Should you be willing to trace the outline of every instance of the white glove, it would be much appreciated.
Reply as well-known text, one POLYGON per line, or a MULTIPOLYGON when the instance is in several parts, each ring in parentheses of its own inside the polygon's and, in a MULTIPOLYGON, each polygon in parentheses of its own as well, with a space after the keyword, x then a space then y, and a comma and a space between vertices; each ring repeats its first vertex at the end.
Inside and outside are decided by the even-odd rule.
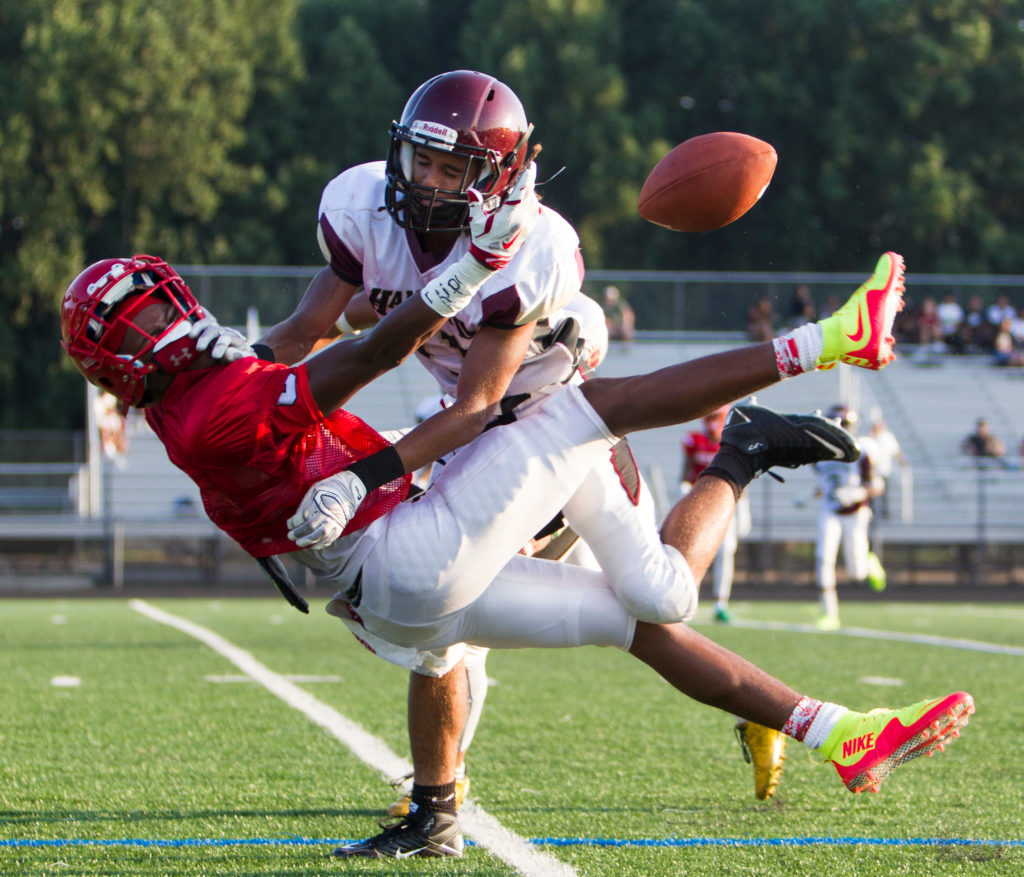
POLYGON ((864 486, 845 485, 836 488, 833 494, 834 499, 840 508, 848 508, 864 501, 868 498, 868 491, 864 486))
POLYGON ((300 548, 308 547, 323 548, 336 541, 354 516, 360 504, 367 494, 366 487, 358 476, 346 470, 318 481, 309 488, 299 505, 297 511, 287 522, 289 528, 288 537, 300 548))
POLYGON ((472 188, 467 190, 471 239, 470 251, 475 258, 492 270, 497 271, 504 268, 521 247, 540 212, 540 206, 534 190, 537 168, 535 162, 530 162, 518 175, 503 201, 493 197, 484 202, 480 193, 472 188))
POLYGON ((243 334, 233 328, 221 326, 213 315, 207 315, 191 325, 189 336, 195 340, 195 349, 201 353, 210 348, 209 353, 214 359, 229 363, 242 358, 256 355, 243 334))
POLYGON ((479 192, 473 189, 467 189, 471 236, 469 252, 423 288, 420 294, 426 304, 446 319, 458 313, 493 274, 508 264, 521 247, 527 234, 539 215, 540 207, 534 191, 536 165, 532 161, 516 179, 503 203, 497 197, 484 202, 479 192))

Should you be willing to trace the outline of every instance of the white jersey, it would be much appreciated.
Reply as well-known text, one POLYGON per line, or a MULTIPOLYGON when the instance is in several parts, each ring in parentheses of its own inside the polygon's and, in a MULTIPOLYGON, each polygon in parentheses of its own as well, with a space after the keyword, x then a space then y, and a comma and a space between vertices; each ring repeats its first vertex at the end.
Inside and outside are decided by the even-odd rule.
MULTIPOLYGON (((603 311, 580 292, 583 270, 578 238, 570 224, 554 211, 542 205, 540 220, 508 266, 490 278, 463 311, 449 320, 416 353, 446 393, 454 396, 464 357, 476 333, 485 325, 512 328, 539 319, 542 329, 530 347, 520 371, 508 389, 508 395, 516 395, 569 379, 575 366, 563 355, 556 364, 549 360, 532 368, 529 361, 545 352, 547 335, 569 316, 588 319, 584 337, 604 332, 603 311)), ((345 281, 364 288, 379 318, 437 278, 469 251, 469 234, 460 235, 446 254, 423 252, 416 234, 399 226, 385 209, 385 162, 377 161, 350 168, 331 181, 324 189, 319 209, 319 238, 324 254, 334 272, 345 281)))
POLYGON ((818 487, 822 502, 822 512, 830 514, 851 514, 866 504, 870 477, 866 455, 856 462, 826 461, 814 463, 814 469, 818 479, 818 487))

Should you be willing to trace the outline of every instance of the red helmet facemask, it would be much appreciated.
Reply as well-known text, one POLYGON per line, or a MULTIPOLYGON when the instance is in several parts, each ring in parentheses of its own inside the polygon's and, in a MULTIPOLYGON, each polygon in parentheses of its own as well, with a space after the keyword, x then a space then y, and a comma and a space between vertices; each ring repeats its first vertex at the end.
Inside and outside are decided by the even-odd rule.
POLYGON ((173 374, 187 369, 199 356, 189 335, 192 323, 205 315, 202 308, 180 276, 165 262, 151 256, 140 255, 127 259, 106 259, 89 266, 68 287, 61 304, 62 345, 87 380, 119 399, 119 411, 125 415, 129 407, 145 405, 146 377, 154 372, 173 374), (138 326, 135 319, 142 310, 154 303, 165 303, 172 306, 177 315, 154 335, 138 326), (129 355, 119 352, 130 329, 144 338, 143 347, 129 355))
POLYGON ((391 139, 386 165, 385 203, 389 213, 399 225, 416 231, 463 230, 469 228, 466 189, 473 186, 485 198, 502 197, 526 162, 528 140, 533 128, 527 121, 524 109, 514 92, 495 78, 478 72, 459 70, 436 76, 419 87, 406 104, 400 121, 391 124, 391 139), (417 148, 426 148, 467 158, 461 183, 455 189, 440 189, 413 183, 413 156, 417 148))

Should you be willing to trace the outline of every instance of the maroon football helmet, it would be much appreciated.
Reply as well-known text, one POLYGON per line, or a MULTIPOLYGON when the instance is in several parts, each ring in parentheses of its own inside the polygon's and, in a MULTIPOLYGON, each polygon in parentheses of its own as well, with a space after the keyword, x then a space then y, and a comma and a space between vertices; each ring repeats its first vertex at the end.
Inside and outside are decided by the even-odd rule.
POLYGON ((386 166, 386 208, 399 225, 417 231, 468 229, 468 203, 464 191, 470 187, 477 189, 485 199, 503 196, 526 160, 529 139, 533 126, 528 123, 521 102, 512 90, 492 76, 474 71, 460 70, 438 75, 421 85, 408 100, 399 122, 391 123, 391 137, 386 166), (444 190, 413 183, 413 154, 418 146, 467 157, 466 170, 458 188, 444 190))
POLYGON ((180 276, 165 262, 152 256, 138 255, 131 258, 106 259, 89 266, 71 283, 63 297, 61 308, 62 345, 87 380, 114 395, 120 401, 119 410, 124 415, 130 406, 144 406, 146 377, 156 371, 171 374, 184 370, 199 356, 189 335, 191 324, 204 315, 202 308, 180 276), (132 320, 146 307, 155 302, 167 302, 179 313, 156 336, 144 331, 132 320), (147 338, 144 348, 132 356, 119 352, 129 328, 147 338))

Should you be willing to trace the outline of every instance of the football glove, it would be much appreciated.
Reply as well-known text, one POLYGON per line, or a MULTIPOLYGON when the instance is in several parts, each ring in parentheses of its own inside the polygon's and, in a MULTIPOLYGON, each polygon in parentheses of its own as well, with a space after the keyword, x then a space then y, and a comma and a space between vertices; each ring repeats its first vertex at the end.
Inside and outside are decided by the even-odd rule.
POLYGON ((833 497, 840 508, 848 508, 863 502, 868 499, 868 489, 862 486, 845 485, 836 488, 833 493, 833 497))
POLYGON ((188 337, 195 340, 195 350, 201 353, 207 350, 214 359, 229 363, 242 358, 257 355, 243 334, 233 328, 221 326, 213 315, 207 315, 192 324, 188 337))
POLYGON ((323 548, 337 540, 353 517, 368 491, 362 480, 350 471, 344 470, 312 484, 301 501, 296 512, 287 522, 289 528, 288 537, 300 548, 312 547, 323 548))
POLYGON ((467 190, 471 239, 470 251, 482 264, 495 271, 504 269, 519 250, 541 210, 534 189, 537 170, 535 162, 530 162, 518 175, 503 201, 496 197, 484 200, 479 192, 472 188, 467 190))

